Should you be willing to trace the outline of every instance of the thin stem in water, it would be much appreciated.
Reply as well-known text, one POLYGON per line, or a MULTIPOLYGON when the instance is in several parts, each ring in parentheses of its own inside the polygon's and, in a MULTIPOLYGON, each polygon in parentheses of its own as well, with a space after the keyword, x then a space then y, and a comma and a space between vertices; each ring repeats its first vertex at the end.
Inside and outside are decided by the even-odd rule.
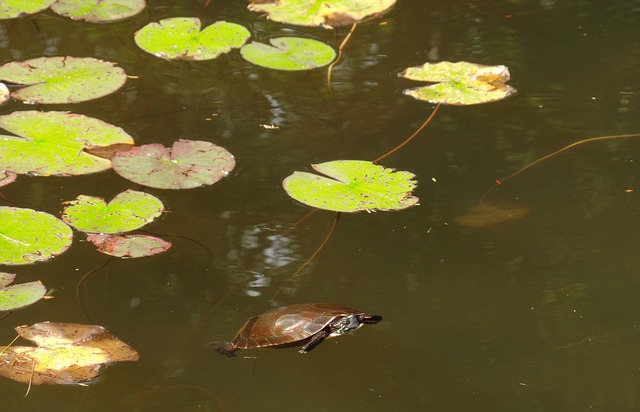
POLYGON ((640 134, 624 134, 622 135, 613 135, 590 138, 578 141, 568 145, 562 148, 540 158, 528 164, 522 168, 500 180, 496 180, 496 183, 481 196, 479 203, 482 204, 487 196, 493 191, 504 183, 520 174, 538 164, 552 157, 565 151, 585 143, 606 140, 624 138, 639 137, 640 134))
POLYGON ((391 155, 406 145, 416 137, 431 121, 434 117, 441 105, 439 102, 435 107, 431 114, 425 121, 412 135, 399 145, 394 148, 381 156, 374 160, 373 159, 373 163, 377 163, 387 157, 391 155))
MULTIPOLYGON (((287 282, 292 280, 300 275, 300 274, 313 260, 323 249, 326 245, 333 234, 336 228, 338 223, 341 216, 341 212, 337 212, 334 219, 331 227, 322 242, 318 247, 314 253, 301 265, 289 278, 285 280, 287 282)), ((279 295, 282 289, 280 289, 273 295, 272 300, 274 300, 279 295)))
POLYGON ((333 67, 341 60, 343 51, 344 48, 354 32, 357 26, 357 22, 354 22, 349 32, 338 48, 338 54, 335 60, 329 65, 327 73, 327 83, 330 90, 331 88, 331 79, 333 67))

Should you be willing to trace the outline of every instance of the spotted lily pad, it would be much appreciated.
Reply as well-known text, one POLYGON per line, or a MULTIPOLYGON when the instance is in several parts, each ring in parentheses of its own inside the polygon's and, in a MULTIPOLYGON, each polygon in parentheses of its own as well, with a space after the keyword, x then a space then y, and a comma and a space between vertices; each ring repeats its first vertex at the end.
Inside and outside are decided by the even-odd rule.
POLYGON ((318 26, 329 28, 352 24, 358 22, 377 18, 391 9, 397 0, 267 0, 252 0, 248 7, 252 11, 267 13, 269 19, 275 21, 287 24, 310 26, 318 26))
POLYGON ((126 232, 140 228, 162 214, 164 206, 160 200, 147 193, 130 190, 126 190, 113 198, 108 204, 102 198, 82 195, 78 196, 76 200, 65 202, 68 206, 64 208, 63 220, 80 231, 91 233, 105 233, 110 234, 126 232))
POLYGON ((145 0, 58 0, 51 6, 51 10, 60 15, 76 20, 82 20, 93 23, 112 22, 125 19, 140 13, 145 7, 145 0))
POLYGON ((150 23, 136 32, 134 39, 137 45, 145 51, 158 57, 171 60, 179 59, 186 60, 211 60, 232 49, 241 47, 251 35, 245 27, 238 24, 222 21, 217 22, 201 30, 201 21, 197 18, 190 18, 176 17, 150 23))
POLYGON ((505 83, 511 78, 507 66, 485 66, 473 63, 463 62, 440 62, 438 63, 427 63, 421 66, 411 67, 398 74, 399 77, 426 82, 437 82, 437 84, 404 90, 404 94, 415 98, 433 103, 441 103, 455 105, 471 105, 491 102, 503 99, 515 93, 515 89, 505 83))
POLYGON ((69 247, 72 241, 72 229, 63 222, 50 214, 33 210, 10 207, 0 207, 0 264, 13 265, 29 264, 34 262, 47 260, 62 253, 69 247))
POLYGON ((136 147, 126 151, 116 153, 112 160, 114 170, 123 177, 141 185, 164 189, 184 189, 213 184, 229 174, 235 166, 235 160, 232 154, 225 149, 212 143, 204 141, 196 141, 180 139, 174 143, 171 149, 159 144, 153 144, 136 147))
POLYGON ((6 311, 13 310, 33 304, 44 297, 46 293, 46 288, 41 282, 32 282, 13 285, 9 286, 14 280, 16 276, 15 274, 0 272, 0 311, 6 311))
POLYGON ((17 18, 25 15, 34 14, 48 8, 48 7, 57 0, 0 0, 0 20, 5 19, 17 18))
POLYGON ((269 40, 271 45, 258 42, 254 42, 244 45, 241 49, 241 54, 243 58, 254 64, 272 69, 292 71, 313 69, 327 65, 334 60, 336 53, 332 48, 324 43, 317 40, 293 37, 282 37, 269 40))
POLYGON ((116 67, 113 63, 91 58, 81 58, 66 56, 44 57, 18 62, 10 62, 0 67, 0 80, 28 86, 14 91, 10 96, 29 104, 63 104, 80 102, 96 99, 115 92, 125 84, 127 76, 123 69, 116 67))
POLYGON ((417 204, 419 199, 411 194, 417 183, 413 179, 415 175, 406 171, 398 171, 380 166, 368 161, 348 160, 341 160, 312 165, 313 169, 326 176, 297 171, 284 179, 283 186, 286 192, 293 198, 307 205, 317 208, 341 212, 374 211, 380 210, 384 211, 404 209, 417 204))
POLYGON ((20 326, 15 328, 21 337, 33 342, 38 346, 8 346, 0 347, 0 375, 16 381, 31 385, 48 384, 83 384, 90 383, 98 377, 101 367, 105 364, 126 361, 138 361, 139 355, 133 348, 109 333, 102 326, 68 323, 42 322, 27 326, 20 326))
POLYGON ((136 258, 149 256, 164 252, 172 246, 171 242, 166 241, 157 237, 144 235, 115 235, 91 234, 87 236, 87 240, 93 243, 97 248, 99 252, 112 256, 124 258, 136 258))
POLYGON ((111 168, 109 160, 94 156, 84 152, 83 148, 94 146, 106 146, 116 143, 133 143, 133 139, 121 129, 100 120, 81 115, 64 112, 19 111, 0 117, 0 127, 18 136, 0 135, 0 170, 7 170, 20 174, 50 175, 54 174, 77 175, 97 172, 111 168))

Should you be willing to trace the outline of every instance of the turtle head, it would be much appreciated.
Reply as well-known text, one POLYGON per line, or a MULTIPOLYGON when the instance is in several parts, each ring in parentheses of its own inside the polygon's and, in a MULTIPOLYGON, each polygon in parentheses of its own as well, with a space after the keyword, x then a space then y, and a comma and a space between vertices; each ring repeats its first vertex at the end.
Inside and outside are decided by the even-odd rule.
POLYGON ((357 316, 352 314, 342 317, 333 324, 331 328, 332 330, 332 335, 337 335, 356 332, 355 331, 362 325, 357 316))
POLYGON ((225 342, 214 342, 210 345, 214 350, 222 355, 223 355, 230 357, 232 357, 236 355, 233 353, 239 349, 231 342, 228 342, 224 341, 225 342))

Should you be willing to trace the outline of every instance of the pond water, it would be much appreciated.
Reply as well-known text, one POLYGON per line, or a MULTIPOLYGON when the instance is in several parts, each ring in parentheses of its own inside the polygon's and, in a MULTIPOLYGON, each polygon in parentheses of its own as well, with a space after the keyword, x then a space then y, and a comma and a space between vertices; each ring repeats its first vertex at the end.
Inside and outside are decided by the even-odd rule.
MULTIPOLYGON (((111 260, 78 239, 68 252, 44 264, 1 269, 18 273, 19 281, 41 280, 56 297, 11 314, 1 320, 0 342, 11 342, 15 326, 48 320, 102 325, 139 351, 140 361, 107 367, 102 381, 90 386, 36 386, 25 399, 26 385, 1 379, 2 410, 39 411, 285 411, 639 411, 640 403, 640 138, 620 138, 587 143, 552 157, 505 182, 486 196, 484 202, 529 209, 525 217, 493 225, 468 227, 457 223, 456 218, 467 214, 496 181, 550 153, 589 137, 640 133, 640 2, 583 0, 442 1, 402 0, 384 18, 358 26, 333 74, 331 93, 323 69, 299 73, 269 71, 244 62, 236 51, 209 62, 166 62, 136 48, 132 34, 147 22, 175 16, 201 16, 206 25, 221 19, 246 25, 258 41, 281 35, 301 35, 337 45, 348 32, 284 26, 247 11, 244 0, 183 1, 151 0, 143 14, 118 24, 98 25, 70 21, 48 12, 16 21, 0 21, 0 62, 56 55, 90 56, 119 63, 131 77, 121 92, 92 102, 54 107, 103 119, 132 133, 138 145, 158 142, 169 145, 178 138, 209 140, 234 153, 238 165, 228 178, 208 188, 179 191, 141 189, 162 199, 169 211, 145 229, 173 241, 170 252, 145 259, 111 260), (417 84, 396 77, 405 67, 442 60, 508 65, 517 95, 501 102, 475 106, 444 106, 417 139, 382 162, 385 166, 416 173, 420 205, 400 212, 344 214, 325 248, 294 280, 290 277, 317 249, 333 223, 334 213, 320 211, 292 228, 310 210, 286 196, 280 182, 294 170, 308 170, 310 164, 339 159, 372 160, 404 141, 429 115, 435 106, 402 95, 402 90, 417 84), (300 302, 334 302, 385 316, 381 324, 363 327, 355 335, 329 340, 305 356, 293 349, 240 351, 235 358, 220 357, 207 346, 213 341, 232 338, 245 319, 271 307, 300 302)), ((61 203, 82 194, 111 198, 127 188, 142 189, 110 172, 80 177, 21 177, 1 192, 17 205, 60 215, 61 203)), ((2 114, 29 108, 14 101, 0 108, 2 114)))

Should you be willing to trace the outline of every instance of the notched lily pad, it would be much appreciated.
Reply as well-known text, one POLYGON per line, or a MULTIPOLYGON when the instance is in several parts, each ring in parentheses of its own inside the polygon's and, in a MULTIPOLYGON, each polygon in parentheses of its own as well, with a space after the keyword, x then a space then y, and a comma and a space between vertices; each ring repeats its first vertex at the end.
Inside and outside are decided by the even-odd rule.
POLYGON ((238 24, 222 21, 217 22, 201 30, 201 21, 197 18, 189 18, 178 17, 169 18, 147 24, 135 33, 134 40, 141 49, 160 58, 172 60, 211 60, 232 49, 241 47, 250 36, 250 32, 245 27, 238 24))
POLYGON ((0 67, 0 79, 7 82, 28 86, 19 89, 10 94, 13 98, 29 104, 64 104, 81 102, 96 99, 115 92, 125 84, 127 76, 123 69, 118 67, 113 63, 91 58, 81 58, 66 56, 44 57, 18 62, 10 62, 0 67))
POLYGON ((128 151, 116 153, 112 160, 113 169, 121 176, 136 183, 146 186, 163 189, 187 189, 205 185, 212 185, 227 175, 235 166, 235 160, 232 154, 225 149, 210 142, 180 139, 174 143, 171 149, 167 148, 160 144, 152 144, 136 147, 128 151))
POLYGON ((145 7, 145 0, 58 0, 51 6, 51 10, 60 15, 76 20, 83 20, 92 23, 115 22, 131 17, 141 12, 145 7))
POLYGON ((391 9, 395 4, 397 0, 271 0, 253 0, 247 8, 252 11, 267 13, 267 17, 271 20, 287 24, 310 26, 320 26, 326 28, 331 28, 369 20, 379 17, 391 9))
POLYGON ((81 195, 75 200, 67 202, 62 218, 66 222, 78 230, 89 233, 104 233, 111 234, 127 232, 137 229, 152 221, 164 211, 164 206, 159 199, 147 193, 130 190, 126 190, 116 196, 107 204, 103 198, 81 195))
POLYGON ((411 194, 416 185, 413 179, 415 175, 409 172, 385 168, 368 161, 348 160, 341 160, 312 165, 313 169, 326 176, 297 171, 283 180, 283 188, 291 197, 300 202, 313 207, 340 212, 375 211, 384 211, 405 209, 417 204, 419 199, 411 194))
POLYGON ((437 82, 437 84, 404 90, 404 94, 408 95, 417 99, 434 103, 439 103, 455 105, 471 105, 491 102, 503 99, 516 93, 518 91, 505 83, 511 78, 507 66, 487 66, 465 62, 440 62, 438 63, 427 63, 421 66, 411 67, 398 74, 398 76, 412 80, 428 82, 437 82))
POLYGON ((11 265, 18 265, 29 264, 40 261, 45 261, 64 252, 71 245, 73 234, 71 228, 62 221, 49 214, 29 209, 24 209, 12 207, 0 207, 0 264, 11 265))
POLYGON ((0 20, 22 17, 22 16, 36 13, 46 9, 57 0, 0 0, 0 20))
POLYGON ((27 326, 20 326, 15 328, 18 334, 23 338, 33 342, 38 346, 8 346, 0 347, 0 375, 16 381, 31 385, 50 384, 85 384, 93 382, 98 377, 102 366, 109 363, 128 361, 137 361, 140 357, 134 349, 111 334, 101 326, 69 323, 42 322, 27 326))
POLYGON ((484 202, 469 209, 469 213, 455 218, 455 222, 463 226, 476 228, 481 227, 485 227, 505 222, 519 219, 525 216, 529 213, 529 208, 524 207, 520 207, 504 204, 500 204, 484 202))
POLYGON ((171 247, 172 243, 157 237, 145 235, 115 235, 89 234, 86 239, 94 244, 99 252, 112 256, 124 258, 136 258, 150 256, 167 251, 171 247))
POLYGON ((97 172, 111 168, 111 164, 108 160, 93 156, 83 151, 86 147, 111 145, 117 143, 133 144, 133 139, 122 129, 91 117, 64 112, 19 111, 0 117, 0 127, 18 136, 0 135, 0 168, 21 174, 54 175, 77 175, 97 172))
POLYGON ((0 272, 0 311, 6 311, 18 309, 32 304, 43 298, 46 293, 46 288, 41 282, 30 282, 9 286, 15 279, 16 275, 4 272, 0 272))
POLYGON ((324 43, 317 40, 293 37, 281 37, 270 40, 271 45, 257 42, 253 42, 245 45, 241 48, 241 54, 243 58, 254 64, 272 69, 292 71, 307 70, 325 66, 332 62, 336 56, 336 52, 329 46, 324 43))

